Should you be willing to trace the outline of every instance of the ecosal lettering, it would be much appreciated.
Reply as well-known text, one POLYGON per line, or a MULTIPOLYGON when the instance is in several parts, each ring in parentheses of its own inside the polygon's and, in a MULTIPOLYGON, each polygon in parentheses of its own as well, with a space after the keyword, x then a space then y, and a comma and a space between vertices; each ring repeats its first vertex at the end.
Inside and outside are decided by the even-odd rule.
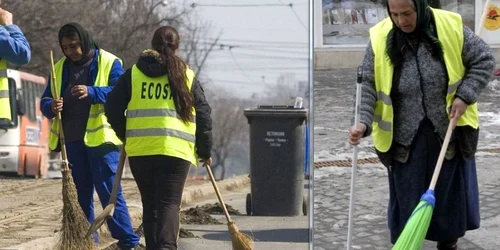
POLYGON ((172 94, 170 90, 169 83, 156 83, 150 82, 149 84, 145 82, 142 83, 141 99, 147 99, 145 98, 152 99, 167 99, 167 98, 171 99, 173 98, 172 94))

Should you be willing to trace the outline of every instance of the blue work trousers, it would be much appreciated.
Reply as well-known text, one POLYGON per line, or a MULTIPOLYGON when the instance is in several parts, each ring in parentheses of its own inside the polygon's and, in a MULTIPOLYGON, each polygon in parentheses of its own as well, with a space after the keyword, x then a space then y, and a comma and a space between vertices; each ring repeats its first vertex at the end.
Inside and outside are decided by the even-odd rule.
MULTIPOLYGON (((70 163, 74 180, 77 190, 79 204, 82 208, 90 224, 95 220, 93 199, 94 187, 98 195, 103 208, 107 206, 111 193, 119 159, 119 151, 118 147, 112 144, 106 144, 96 147, 87 147, 82 140, 66 143, 68 160, 70 163)), ((113 216, 106 221, 112 237, 118 240, 118 246, 126 248, 136 246, 139 241, 139 237, 134 233, 127 205, 122 194, 121 185, 118 191, 117 201, 113 216)), ((98 242, 97 233, 94 239, 98 242)))

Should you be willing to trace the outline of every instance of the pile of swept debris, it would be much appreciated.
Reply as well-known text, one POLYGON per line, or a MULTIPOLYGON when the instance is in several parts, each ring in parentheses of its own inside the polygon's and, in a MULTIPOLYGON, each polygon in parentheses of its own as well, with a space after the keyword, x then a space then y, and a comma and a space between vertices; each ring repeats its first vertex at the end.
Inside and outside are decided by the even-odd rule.
MULTIPOLYGON (((211 225, 224 224, 211 216, 212 215, 223 215, 223 211, 219 203, 214 203, 212 204, 206 204, 202 206, 197 206, 186 210, 182 210, 180 214, 180 222, 185 225, 189 224, 208 225, 213 224, 211 225)), ((182 238, 198 238, 198 237, 181 227, 179 237, 182 238)), ((226 208, 230 215, 241 215, 241 213, 230 205, 226 204, 226 208)), ((136 232, 140 237, 144 236, 142 224, 137 228, 136 232)), ((113 250, 107 248, 105 250, 113 250)))

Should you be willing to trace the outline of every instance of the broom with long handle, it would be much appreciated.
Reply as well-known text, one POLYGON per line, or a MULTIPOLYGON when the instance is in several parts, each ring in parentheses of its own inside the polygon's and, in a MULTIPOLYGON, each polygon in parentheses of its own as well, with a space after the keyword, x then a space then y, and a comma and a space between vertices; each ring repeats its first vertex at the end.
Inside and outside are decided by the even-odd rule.
POLYGON ((228 223, 228 227, 231 237, 232 244, 233 250, 253 250, 254 244, 253 240, 250 237, 239 231, 234 221, 232 221, 228 212, 225 204, 220 193, 214 177, 210 166, 205 164, 205 168, 206 168, 213 186, 228 223))
POLYGON ((100 215, 96 217, 94 221, 90 226, 87 231, 86 235, 87 237, 98 230, 104 223, 105 221, 113 216, 116 205, 117 197, 123 171, 125 163, 126 154, 125 149, 125 142, 121 148, 118 168, 115 176, 112 190, 108 204, 103 210, 100 215))
MULTIPOLYGON (((63 250, 90 250, 97 249, 96 246, 90 237, 85 237, 85 233, 89 223, 83 211, 78 202, 78 196, 67 158, 64 133, 62 125, 62 119, 61 112, 57 112, 56 121, 59 128, 59 137, 61 149, 62 165, 61 163, 62 181, 63 184, 62 191, 63 200, 62 223, 61 233, 56 248, 63 250)), ((60 98, 56 84, 56 79, 53 55, 53 51, 51 49, 50 56, 52 69, 51 74, 51 88, 54 100, 60 98)))
MULTIPOLYGON (((347 248, 347 250, 351 250, 351 244, 353 225, 354 204, 355 196, 354 197, 355 191, 355 183, 357 172, 357 164, 358 146, 354 144, 354 148, 352 162, 351 185, 350 191, 349 214, 348 225, 347 248)), ((355 126, 358 126, 359 120, 359 111, 361 99, 362 79, 362 68, 360 65, 357 72, 356 90, 355 113, 355 120, 354 122, 355 126)))
POLYGON ((417 250, 421 249, 432 217, 435 204, 435 198, 434 191, 442 166, 453 130, 456 125, 457 118, 456 116, 450 120, 449 124, 442 146, 435 168, 429 187, 426 192, 422 195, 419 203, 413 211, 404 228, 396 242, 392 250, 417 250))

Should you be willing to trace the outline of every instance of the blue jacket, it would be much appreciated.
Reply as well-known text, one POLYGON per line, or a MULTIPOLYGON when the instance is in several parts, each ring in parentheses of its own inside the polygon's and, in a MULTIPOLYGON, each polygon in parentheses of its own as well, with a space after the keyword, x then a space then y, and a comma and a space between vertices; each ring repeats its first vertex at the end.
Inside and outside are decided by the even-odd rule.
POLYGON ((0 58, 7 60, 9 62, 19 65, 26 64, 30 62, 31 56, 31 52, 29 44, 23 33, 17 25, 11 24, 13 25, 1 26, 0 24, 0 58))
MULTIPOLYGON (((88 91, 88 97, 86 98, 90 104, 104 104, 106 101, 106 96, 112 89, 118 80, 120 76, 124 73, 124 69, 118 59, 114 61, 111 72, 109 76, 108 83, 108 87, 93 87, 94 83, 97 76, 98 68, 98 64, 97 60, 99 53, 99 49, 96 49, 96 53, 95 53, 90 66, 89 77, 88 76, 89 81, 86 83, 88 91)), ((55 115, 51 109, 51 105, 53 97, 51 93, 51 82, 49 76, 49 80, 46 88, 42 96, 40 107, 42 114, 49 119, 55 118, 55 115)), ((62 80, 62 91, 59 93, 64 93, 65 89, 68 84, 69 74, 69 60, 65 60, 63 67, 62 80)))

